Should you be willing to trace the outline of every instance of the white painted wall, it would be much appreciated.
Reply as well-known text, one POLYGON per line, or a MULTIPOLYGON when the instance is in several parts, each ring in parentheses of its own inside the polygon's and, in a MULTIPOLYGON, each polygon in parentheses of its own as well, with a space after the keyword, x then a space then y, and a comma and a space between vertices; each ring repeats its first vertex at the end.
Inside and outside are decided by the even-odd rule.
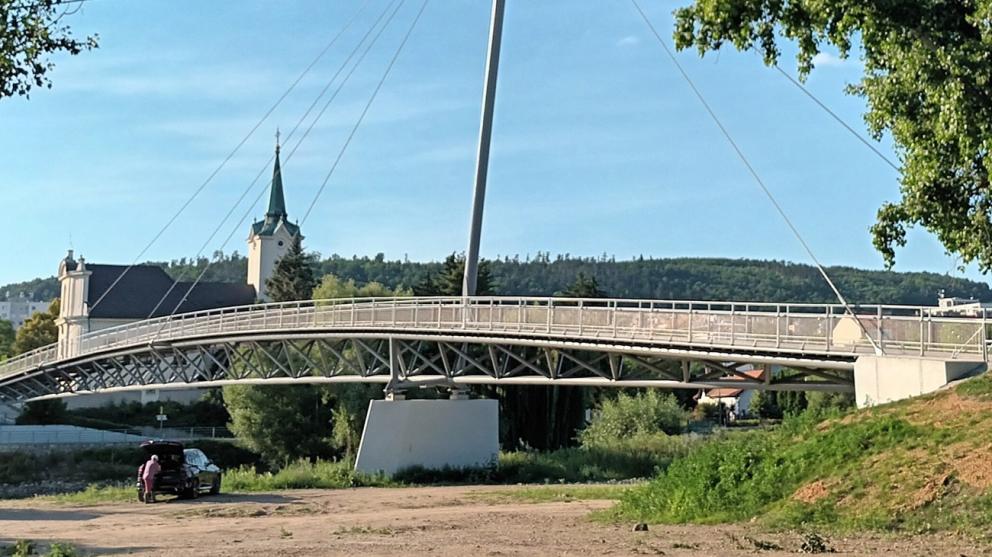
POLYGON ((987 364, 982 361, 955 360, 948 361, 909 357, 869 356, 862 356, 857 359, 854 372, 856 401, 859 407, 870 406, 917 396, 937 390, 951 381, 986 370, 987 364))
POLYGON ((271 277, 277 263, 289 249, 293 238, 281 223, 272 236, 260 236, 252 234, 248 240, 249 253, 248 258, 248 270, 247 283, 255 287, 258 299, 262 301, 268 301, 265 284, 267 280, 271 277))
POLYGON ((498 455, 498 401, 478 399, 474 400, 401 400, 393 401, 371 400, 356 463, 356 471, 368 473, 384 472, 389 475, 414 465, 436 470, 447 466, 458 468, 486 466, 496 462, 498 455))
POLYGON ((37 302, 32 300, 15 298, 7 301, 0 301, 0 319, 6 320, 11 322, 15 330, 19 329, 24 323, 29 318, 36 313, 47 311, 50 302, 37 302))

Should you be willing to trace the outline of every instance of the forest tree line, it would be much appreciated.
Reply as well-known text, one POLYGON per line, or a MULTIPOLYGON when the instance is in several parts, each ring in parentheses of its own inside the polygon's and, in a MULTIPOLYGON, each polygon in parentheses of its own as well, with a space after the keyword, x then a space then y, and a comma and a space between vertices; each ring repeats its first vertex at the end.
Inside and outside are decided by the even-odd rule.
MULTIPOLYGON (((498 258, 488 262, 492 280, 491 290, 500 295, 523 295, 548 296, 567 288, 580 274, 596 278, 600 287, 611 296, 620 298, 721 300, 814 303, 832 303, 836 299, 814 266, 778 261, 712 258, 639 258, 621 261, 605 256, 595 258, 539 253, 535 256, 498 258)), ((938 273, 864 270, 847 267, 831 267, 827 270, 851 303, 934 305, 938 291, 943 290, 949 295, 992 300, 989 284, 938 273)), ((359 286, 377 281, 389 288, 411 288, 443 270, 443 262, 417 262, 402 260, 388 260, 380 253, 373 257, 343 257, 313 258, 314 274, 318 281, 325 275, 332 274, 343 280, 354 280, 359 286)), ((247 258, 235 252, 229 255, 218 253, 212 258, 186 259, 150 263, 162 266, 174 278, 191 281, 209 264, 204 281, 244 282, 247 272, 247 258)), ((0 299, 13 298, 22 294, 36 300, 50 301, 59 295, 57 278, 49 277, 0 287, 0 299)))

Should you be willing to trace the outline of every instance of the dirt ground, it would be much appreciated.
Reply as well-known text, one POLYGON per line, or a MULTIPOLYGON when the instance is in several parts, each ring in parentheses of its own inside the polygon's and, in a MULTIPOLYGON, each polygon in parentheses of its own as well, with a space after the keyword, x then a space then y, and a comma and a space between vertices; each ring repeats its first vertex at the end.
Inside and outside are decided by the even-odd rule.
MULTIPOLYGON (((29 501, 0 501, 0 547, 20 539, 70 542, 90 555, 211 556, 424 555, 454 556, 563 555, 658 555, 681 556, 740 555, 796 555, 801 543, 798 533, 769 533, 751 525, 709 526, 651 526, 648 532, 633 532, 630 525, 608 525, 588 520, 589 512, 611 506, 610 501, 582 501, 542 503, 524 503, 491 495, 514 487, 477 486, 386 489, 304 490, 262 494, 223 495, 191 501, 170 501, 149 505, 134 503, 79 507, 29 501), (758 549, 765 542, 781 549, 758 549)), ((837 555, 961 556, 992 555, 992 549, 952 536, 892 537, 868 534, 854 538, 827 537, 837 555)))

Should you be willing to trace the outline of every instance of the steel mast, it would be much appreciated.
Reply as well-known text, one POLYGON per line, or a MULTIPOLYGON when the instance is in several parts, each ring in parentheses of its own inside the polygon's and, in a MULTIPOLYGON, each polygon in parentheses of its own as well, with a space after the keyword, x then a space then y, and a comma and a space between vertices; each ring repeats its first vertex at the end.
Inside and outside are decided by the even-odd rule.
POLYGON ((504 12, 505 0, 493 0, 482 108, 482 112, 473 197, 469 240, 466 255, 462 292, 463 296, 474 296, 477 292, 478 266, 479 253, 490 152, 492 129, 504 12))

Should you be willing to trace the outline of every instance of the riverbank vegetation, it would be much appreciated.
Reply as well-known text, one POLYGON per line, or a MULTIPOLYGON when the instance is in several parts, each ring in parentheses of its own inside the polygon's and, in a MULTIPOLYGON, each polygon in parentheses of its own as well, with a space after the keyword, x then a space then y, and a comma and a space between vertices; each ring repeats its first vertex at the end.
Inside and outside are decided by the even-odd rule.
POLYGON ((982 533, 992 524, 992 378, 986 375, 935 394, 821 420, 814 413, 785 420, 780 428, 727 435, 701 444, 663 470, 649 485, 628 492, 610 516, 617 519, 669 523, 710 523, 757 519, 769 526, 795 528, 811 526, 844 530, 871 529, 908 532, 952 531, 982 533))

